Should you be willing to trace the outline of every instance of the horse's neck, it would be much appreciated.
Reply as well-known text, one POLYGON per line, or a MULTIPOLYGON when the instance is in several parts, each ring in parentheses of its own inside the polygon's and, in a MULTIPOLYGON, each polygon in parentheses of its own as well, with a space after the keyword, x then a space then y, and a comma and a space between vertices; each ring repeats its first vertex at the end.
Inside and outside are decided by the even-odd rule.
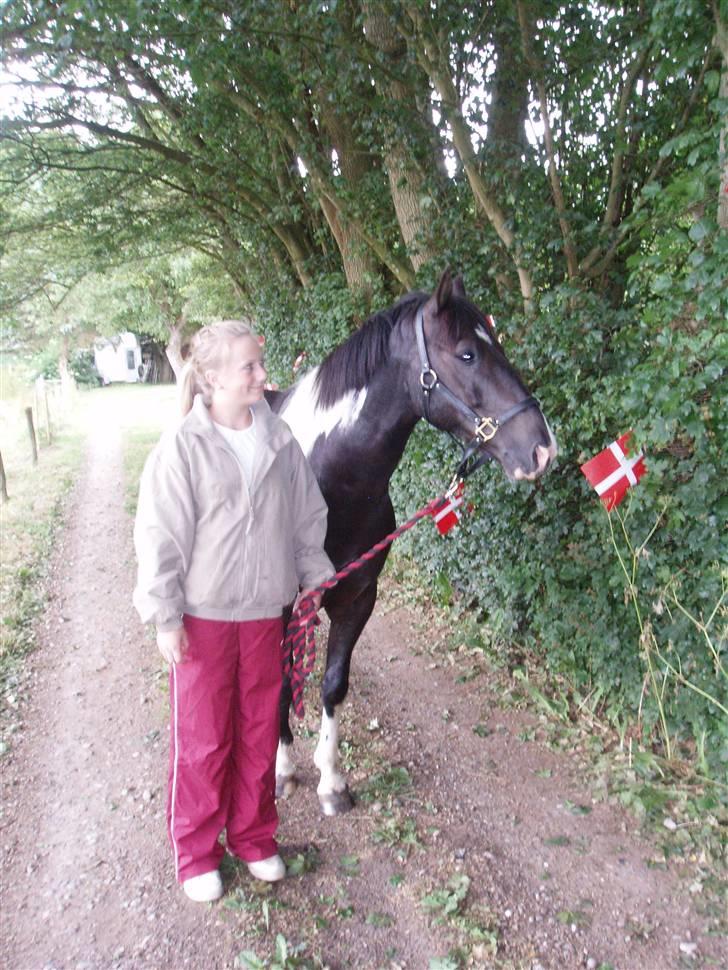
POLYGON ((282 403, 280 413, 291 427, 320 480, 334 477, 351 491, 385 493, 389 479, 400 460, 418 417, 411 405, 400 370, 393 364, 381 367, 367 386, 359 391, 351 391, 326 409, 315 403, 314 374, 307 375, 282 403))

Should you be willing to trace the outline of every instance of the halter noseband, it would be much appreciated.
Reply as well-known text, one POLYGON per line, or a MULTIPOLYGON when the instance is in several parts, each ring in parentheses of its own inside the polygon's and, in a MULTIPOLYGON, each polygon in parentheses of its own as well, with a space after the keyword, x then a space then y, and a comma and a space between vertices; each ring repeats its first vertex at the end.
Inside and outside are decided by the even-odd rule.
POLYGON ((420 384, 423 390, 425 419, 430 423, 429 406, 431 392, 438 389, 448 401, 452 404, 473 423, 474 433, 470 441, 464 446, 458 441, 463 449, 463 457, 457 472, 457 476, 464 479, 470 475, 486 461, 492 457, 486 453, 475 457, 477 451, 491 440, 503 425, 530 407, 540 407, 536 397, 530 396, 508 409, 500 417, 480 416, 457 396, 441 381, 429 362, 425 337, 423 307, 419 306, 415 320, 415 331, 421 363, 420 384))

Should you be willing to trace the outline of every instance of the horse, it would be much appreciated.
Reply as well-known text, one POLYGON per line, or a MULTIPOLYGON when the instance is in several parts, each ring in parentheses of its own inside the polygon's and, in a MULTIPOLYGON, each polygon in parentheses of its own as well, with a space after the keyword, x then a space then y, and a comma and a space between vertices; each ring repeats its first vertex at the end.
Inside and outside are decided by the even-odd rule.
MULTIPOLYGON (((387 487, 416 424, 422 418, 461 441, 469 471, 488 458, 496 460, 510 479, 532 481, 544 473, 556 454, 556 442, 540 408, 507 358, 495 334, 492 320, 468 300, 462 280, 445 270, 433 295, 412 291, 388 309, 373 314, 358 331, 332 351, 324 361, 284 391, 265 391, 270 407, 287 422, 309 460, 329 509, 325 548, 337 571, 395 529, 395 516, 387 487)), ((339 766, 337 710, 347 696, 352 651, 372 612, 377 595, 377 580, 387 558, 388 548, 325 594, 322 605, 330 620, 325 669, 321 690, 323 706, 321 730, 313 761, 321 774, 317 792, 324 815, 337 815, 351 808, 354 800, 339 766)), ((276 762, 276 791, 279 798, 288 796, 297 788, 289 717, 292 694, 289 681, 284 678, 280 714, 280 740, 276 762)))

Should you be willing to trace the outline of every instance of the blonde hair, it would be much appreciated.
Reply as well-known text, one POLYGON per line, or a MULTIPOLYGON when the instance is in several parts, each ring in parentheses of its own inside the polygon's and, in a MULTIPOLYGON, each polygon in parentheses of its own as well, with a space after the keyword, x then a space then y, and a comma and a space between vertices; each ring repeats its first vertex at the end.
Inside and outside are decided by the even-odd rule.
POLYGON ((219 320, 200 329, 193 337, 188 357, 183 370, 180 394, 182 414, 185 415, 191 410, 195 395, 201 393, 208 405, 211 398, 212 389, 205 376, 207 371, 220 369, 228 358, 232 342, 241 337, 250 336, 257 340, 257 336, 248 320, 219 320))

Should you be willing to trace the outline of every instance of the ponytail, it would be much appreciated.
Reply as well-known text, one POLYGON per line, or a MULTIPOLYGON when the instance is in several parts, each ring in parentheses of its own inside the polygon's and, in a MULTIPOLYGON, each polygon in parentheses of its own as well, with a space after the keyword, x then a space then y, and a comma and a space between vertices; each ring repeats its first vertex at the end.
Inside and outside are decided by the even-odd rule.
POLYGON ((180 383, 179 394, 179 400, 182 416, 186 416, 192 408, 196 393, 200 393, 194 369, 189 361, 183 365, 180 383))

